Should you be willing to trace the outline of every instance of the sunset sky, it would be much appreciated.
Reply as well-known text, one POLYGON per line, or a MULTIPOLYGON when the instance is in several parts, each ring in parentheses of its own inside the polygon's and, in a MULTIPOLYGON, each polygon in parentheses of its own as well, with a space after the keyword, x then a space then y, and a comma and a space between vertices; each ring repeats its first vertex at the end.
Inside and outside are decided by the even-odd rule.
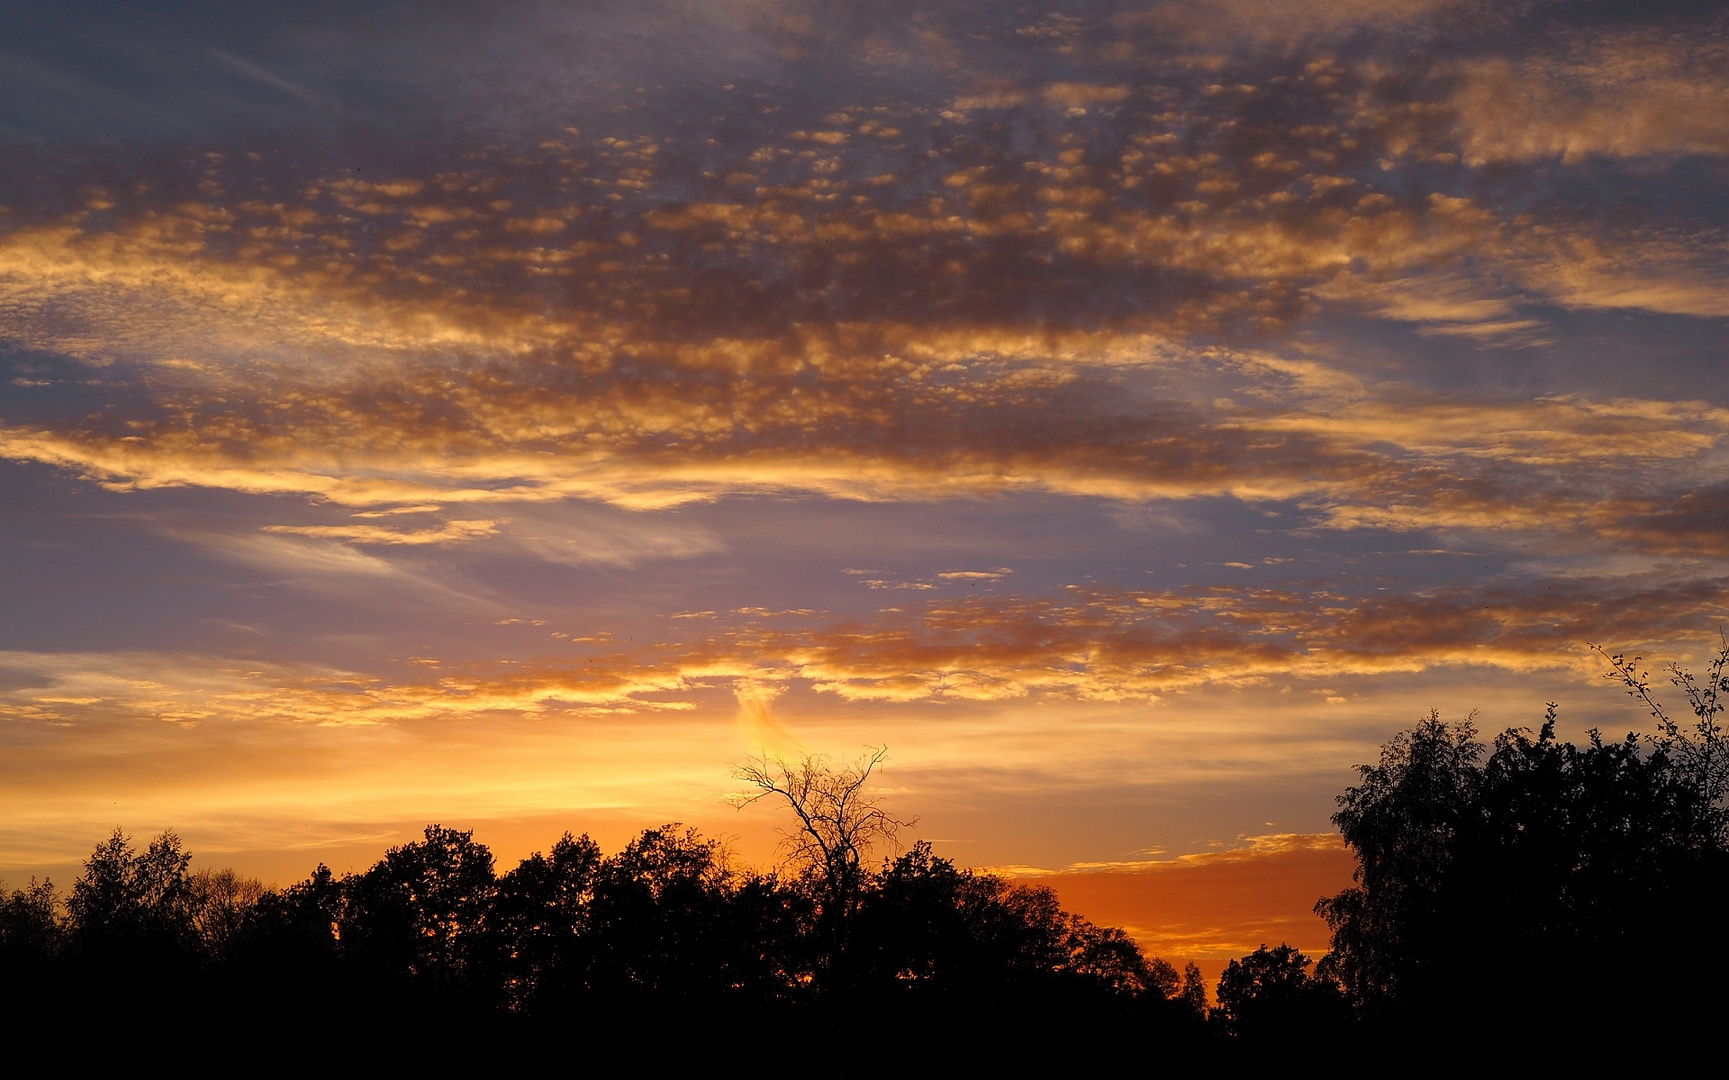
POLYGON ((430 821, 473 830, 506 861, 585 829, 608 847, 671 819, 729 837, 742 862, 770 865, 780 820, 768 806, 733 810, 731 767, 749 756, 890 750, 879 793, 945 856, 1054 883, 1075 905, 1173 955, 1228 956, 1273 935, 1324 948, 1306 905, 1349 875, 1327 819, 1356 765, 1432 708, 1495 732, 1560 703, 1564 735, 1640 723, 1585 643, 1692 661, 1715 644, 1729 598, 1729 17, 1718 3, 1245 0, 1068 3, 722 0, 4 4, 0 28, 0 877, 69 876, 101 835, 177 829, 204 866, 231 865, 274 882, 365 865, 430 821))

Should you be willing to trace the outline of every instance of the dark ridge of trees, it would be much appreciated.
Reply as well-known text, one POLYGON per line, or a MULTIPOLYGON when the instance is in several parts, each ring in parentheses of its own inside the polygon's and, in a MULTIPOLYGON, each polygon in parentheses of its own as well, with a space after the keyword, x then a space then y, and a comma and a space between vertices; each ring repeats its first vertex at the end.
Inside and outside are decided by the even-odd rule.
POLYGON ((454 1061, 528 1034, 575 1048, 628 1045, 656 1061, 707 1059, 748 1032, 822 1049, 824 1067, 843 1076, 879 1069, 862 1040, 881 1040, 917 1073, 942 1065, 1139 1060, 1151 1053, 1279 1053, 1327 1039, 1433 1041, 1434 1031, 1490 1019, 1531 1042, 1594 1017, 1661 1018, 1666 1042, 1701 1038, 1729 999, 1719 913, 1729 879, 1729 765, 1719 721, 1729 686, 1729 642, 1701 680, 1672 668, 1694 720, 1672 721, 1634 659, 1608 654, 1612 676, 1658 721, 1655 734, 1559 741, 1553 704, 1536 732, 1511 728, 1484 745, 1471 718, 1448 724, 1435 714, 1394 738, 1341 796, 1333 820, 1359 859, 1354 885, 1316 904, 1331 929, 1331 951, 1316 962, 1284 943, 1230 962, 1209 1008, 1198 971, 1146 956, 1126 934, 1063 911, 1052 891, 957 867, 922 842, 872 868, 864 855, 904 825, 868 800, 864 785, 881 751, 852 764, 752 762, 739 777, 794 810, 786 866, 775 874, 740 871, 717 843, 675 823, 647 830, 614 855, 570 834, 500 874, 490 851, 468 832, 432 825, 364 871, 338 876, 321 865, 305 881, 274 891, 227 871, 194 873, 178 837, 166 832, 139 849, 120 830, 97 846, 67 895, 40 881, 0 895, 0 1013, 16 1031, 74 1016, 113 1017, 236 1038, 294 1032, 382 1060, 454 1061))
MULTIPOLYGON (((615 855, 570 834, 501 875, 473 833, 432 825, 364 871, 338 876, 322 865, 300 884, 269 892, 228 872, 194 875, 178 838, 167 832, 140 850, 120 831, 98 846, 63 903, 45 882, 0 898, 0 1008, 12 1020, 100 1010, 150 1023, 181 1024, 195 1015, 220 1033, 266 1029, 384 1034, 440 1017, 439 1039, 404 1052, 477 1053, 492 1039, 527 1032, 577 1032, 590 1040, 646 1039, 659 1054, 681 1059, 754 1024, 828 1039, 853 1038, 863 1024, 926 1056, 988 1058, 1012 1038, 1018 1054, 1090 1057, 1160 1032, 1172 1037, 1204 1029, 1196 974, 1147 957, 1126 935, 1062 910, 1053 891, 955 867, 921 842, 875 871, 860 871, 837 934, 831 886, 819 873, 761 874, 735 869, 717 843, 677 824, 648 829, 615 855)), ((843 1076, 863 1069, 863 1058, 834 1065, 843 1076)))

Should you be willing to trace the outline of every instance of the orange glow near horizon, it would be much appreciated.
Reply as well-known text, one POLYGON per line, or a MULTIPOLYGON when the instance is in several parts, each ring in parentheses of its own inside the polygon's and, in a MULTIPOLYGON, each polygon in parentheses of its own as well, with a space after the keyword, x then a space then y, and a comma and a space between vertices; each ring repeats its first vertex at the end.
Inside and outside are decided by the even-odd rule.
POLYGON ((1328 950, 1328 932, 1323 920, 1312 911, 1317 900, 1349 886, 1356 861, 1335 834, 1257 838, 1254 844, 1233 850, 1189 855, 1177 860, 1130 869, 1066 872, 1034 879, 1056 890, 1065 907, 1103 925, 1122 926, 1149 953, 1175 962, 1194 961, 1211 987, 1227 963, 1264 945, 1289 944, 1316 960, 1328 950))

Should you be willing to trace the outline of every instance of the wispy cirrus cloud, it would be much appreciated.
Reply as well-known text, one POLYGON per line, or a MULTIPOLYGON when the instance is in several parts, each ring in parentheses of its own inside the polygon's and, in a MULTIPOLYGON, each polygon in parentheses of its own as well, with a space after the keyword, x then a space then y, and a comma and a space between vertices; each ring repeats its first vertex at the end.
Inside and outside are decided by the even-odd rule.
POLYGON ((416 546, 466 541, 495 534, 499 522, 482 519, 456 519, 445 521, 439 526, 420 529, 396 529, 375 525, 265 525, 263 532, 288 534, 371 545, 407 545, 416 546))

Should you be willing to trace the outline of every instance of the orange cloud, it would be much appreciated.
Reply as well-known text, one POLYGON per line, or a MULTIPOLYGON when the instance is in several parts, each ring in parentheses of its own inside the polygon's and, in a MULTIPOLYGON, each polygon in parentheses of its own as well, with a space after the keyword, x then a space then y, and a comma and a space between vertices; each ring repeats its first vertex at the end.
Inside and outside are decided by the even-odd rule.
POLYGON ((700 620, 698 633, 622 650, 608 642, 581 643, 577 658, 437 664, 412 681, 323 668, 147 654, 5 654, 0 665, 30 677, 0 694, 0 716, 40 723, 73 723, 92 717, 133 717, 194 724, 233 721, 360 725, 420 723, 444 717, 526 715, 590 716, 691 710, 719 691, 738 695, 740 723, 766 741, 791 739, 775 720, 771 702, 794 684, 848 702, 957 703, 1038 699, 1140 703, 1207 686, 1309 682, 1469 665, 1517 673, 1561 669, 1574 678, 1595 675, 1601 667, 1582 647, 1585 641, 1641 642, 1676 649, 1698 640, 1729 605, 1729 584, 1713 579, 1641 587, 1607 580, 1561 579, 1352 597, 1323 590, 1212 588, 1162 592, 1070 587, 1057 599, 976 595, 933 598, 912 609, 890 609, 871 622, 832 622, 799 615, 792 625, 747 615, 700 620))
POLYGON ((1471 161, 1556 158, 1575 163, 1593 154, 1618 157, 1659 154, 1729 154, 1729 82, 1723 63, 1729 36, 1729 22, 1719 16, 1702 26, 1659 25, 1593 35, 1580 31, 1569 32, 1538 57, 1470 59, 1461 65, 1461 87, 1455 97, 1465 155, 1471 161))
MULTIPOLYGON (((928 333, 896 322, 801 330, 795 338, 656 340, 645 326, 486 315, 487 327, 470 326, 460 303, 427 317, 394 316, 398 302, 344 286, 328 299, 319 280, 155 251, 171 271, 155 281, 141 256, 91 262, 80 241, 57 233, 50 246, 68 261, 45 285, 25 266, 11 278, 32 305, 73 304, 90 279, 123 291, 115 321, 136 301, 125 289, 171 289, 186 315, 149 330, 163 342, 91 333, 102 345, 79 345, 58 317, 21 320, 18 340, 104 364, 148 362, 161 393, 145 417, 65 420, 50 426, 0 426, 0 455, 63 466, 119 489, 199 484, 255 493, 298 492, 352 507, 594 498, 636 508, 663 507, 733 492, 782 491, 876 500, 1033 489, 1134 500, 1214 494, 1311 500, 1335 526, 1520 525, 1577 520, 1576 503, 1601 500, 1602 464, 1680 463, 1708 452, 1723 432, 1724 412, 1698 404, 1552 398, 1526 405, 1382 396, 1318 364, 1247 351, 1181 345, 1155 334, 1114 330, 1033 333, 1012 327, 949 328, 928 333), (1175 376, 1223 371, 1254 380, 1250 404, 1163 400, 1127 416, 1110 404, 1121 369, 1175 376), (333 360, 236 368, 234 354, 261 356, 288 343, 333 360), (455 370, 436 358, 448 347, 484 349, 486 364, 455 370), (1530 469, 1520 491, 1482 475, 1487 461, 1530 469), (575 345, 597 328, 611 340, 575 345)), ((1495 328, 1505 306, 1449 301, 1405 314, 1495 328)), ((386 532, 351 526, 293 526, 327 536, 386 543, 386 532)), ((426 542, 456 538, 450 531, 412 534, 426 542)))
POLYGON ((403 530, 373 525, 313 526, 263 525, 263 531, 345 541, 364 544, 405 545, 422 545, 464 541, 491 535, 497 531, 498 523, 490 520, 451 520, 435 528, 403 530))

